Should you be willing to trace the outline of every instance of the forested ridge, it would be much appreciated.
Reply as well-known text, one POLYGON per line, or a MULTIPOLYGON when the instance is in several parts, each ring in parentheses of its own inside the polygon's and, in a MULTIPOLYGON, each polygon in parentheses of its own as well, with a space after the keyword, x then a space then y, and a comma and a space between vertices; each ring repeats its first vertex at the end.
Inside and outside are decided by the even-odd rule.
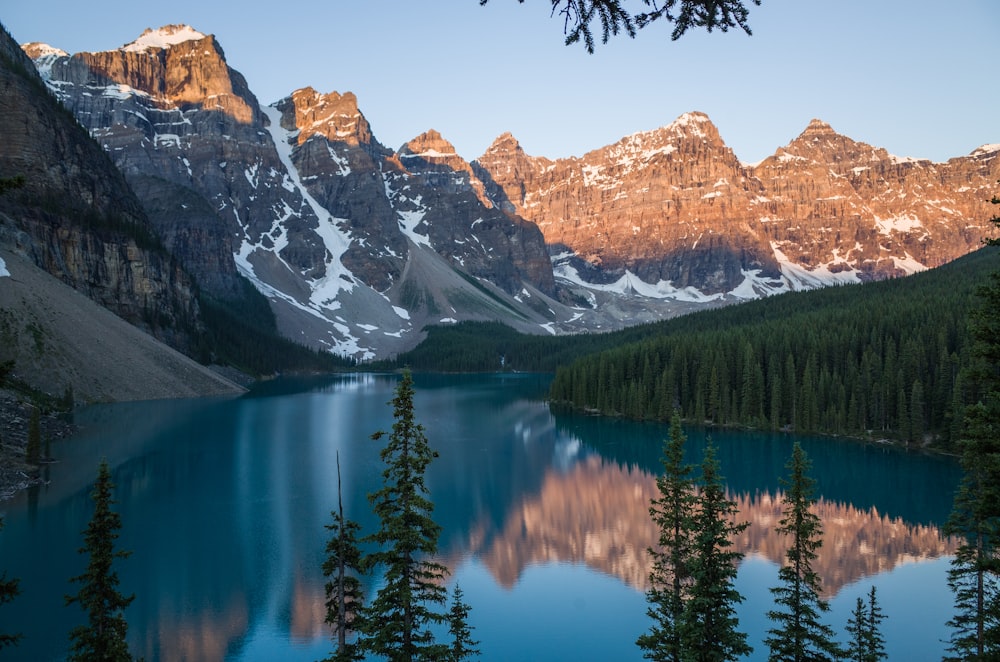
POLYGON ((960 369, 968 362, 967 314, 975 301, 975 290, 999 264, 996 250, 984 249, 937 269, 896 280, 788 294, 671 320, 655 336, 586 356, 557 369, 551 389, 551 399, 582 409, 639 419, 669 420, 673 408, 678 406, 688 420, 809 432, 885 437, 949 446, 956 437, 964 395, 960 369))

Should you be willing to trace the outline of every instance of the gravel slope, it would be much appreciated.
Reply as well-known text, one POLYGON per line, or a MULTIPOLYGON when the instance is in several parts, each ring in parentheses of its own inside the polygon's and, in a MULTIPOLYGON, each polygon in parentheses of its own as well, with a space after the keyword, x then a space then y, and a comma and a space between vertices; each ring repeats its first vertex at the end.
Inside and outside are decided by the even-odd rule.
POLYGON ((38 389, 59 397, 71 386, 77 403, 191 397, 243 392, 242 388, 137 329, 9 250, 0 249, 9 276, 0 276, 0 361, 15 360, 14 376, 38 389))
MULTIPOLYGON (((0 247, 0 362, 15 361, 13 376, 36 389, 58 397, 72 387, 75 403, 193 397, 242 393, 246 390, 163 344, 109 312, 13 252, 0 247)), ((0 501, 40 481, 40 468, 24 462, 28 423, 33 407, 15 392, 0 388, 0 501)), ((73 433, 73 427, 56 415, 45 415, 41 419, 42 438, 56 439, 73 433)))

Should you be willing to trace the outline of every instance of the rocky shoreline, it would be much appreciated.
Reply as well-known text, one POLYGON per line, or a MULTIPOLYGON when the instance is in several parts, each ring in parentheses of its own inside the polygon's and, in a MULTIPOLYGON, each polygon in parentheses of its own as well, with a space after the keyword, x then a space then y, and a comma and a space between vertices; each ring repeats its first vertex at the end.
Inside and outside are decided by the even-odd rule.
MULTIPOLYGON (((29 422, 34 406, 7 389, 0 389, 0 502, 10 499, 20 491, 42 483, 41 466, 28 463, 25 459, 29 422)), ((70 436, 76 431, 76 427, 62 415, 48 414, 41 417, 41 434, 43 440, 48 439, 53 441, 70 436)))

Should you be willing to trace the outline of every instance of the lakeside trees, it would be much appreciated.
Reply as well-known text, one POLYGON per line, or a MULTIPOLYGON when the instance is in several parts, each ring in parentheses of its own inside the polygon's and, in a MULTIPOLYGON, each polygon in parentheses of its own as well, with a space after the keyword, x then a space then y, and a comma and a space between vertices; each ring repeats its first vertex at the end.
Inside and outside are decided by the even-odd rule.
MULTIPOLYGON (((972 359, 963 379, 971 404, 965 408, 963 432, 959 444, 963 475, 945 532, 961 538, 962 542, 949 570, 948 583, 955 596, 956 615, 948 624, 953 630, 948 647, 957 660, 982 660, 1000 658, 1000 271, 994 271, 978 290, 979 304, 970 316, 971 352, 972 359)), ((1000 239, 984 242, 995 246, 1000 244, 1000 239)), ((990 220, 1000 228, 999 216, 990 220)), ((1000 205, 1000 198, 994 197, 991 203, 1000 205)))
POLYGON ((338 483, 338 509, 332 513, 334 522, 326 528, 332 532, 322 572, 331 580, 326 584, 328 622, 334 627, 338 646, 331 659, 341 661, 361 659, 367 654, 394 661, 433 660, 464 660, 478 653, 467 620, 470 609, 456 585, 450 610, 446 612, 447 591, 443 583, 449 570, 431 558, 436 552, 441 528, 432 518, 433 504, 424 480, 426 469, 437 453, 431 449, 421 424, 416 422, 413 405, 414 386, 411 373, 405 370, 392 399, 394 422, 391 433, 376 431, 372 440, 387 440, 379 455, 385 464, 382 488, 367 496, 379 521, 379 529, 359 541, 376 547, 363 555, 357 538, 358 524, 344 517, 340 488, 339 454, 337 463, 338 483), (369 604, 364 604, 359 577, 377 568, 383 569, 382 584, 369 604), (451 645, 437 642, 432 627, 447 623, 452 637, 451 645), (356 634, 356 642, 348 642, 349 635, 356 634))
POLYGON ((557 369, 550 391, 551 399, 581 409, 644 420, 668 420, 672 409, 679 406, 688 420, 810 433, 888 436, 920 444, 932 442, 945 447, 957 442, 956 420, 960 421, 964 379, 959 371, 970 362, 970 335, 966 321, 974 299, 974 283, 987 277, 997 253, 986 250, 937 269, 897 280, 789 294, 677 318, 659 326, 656 334, 584 357, 557 369))
POLYGON ((745 633, 739 632, 735 606, 744 599, 734 587, 736 564, 743 555, 732 550, 732 537, 746 529, 747 523, 733 522, 738 510, 726 495, 713 444, 709 443, 705 449, 700 490, 691 476, 691 467, 683 463, 683 449, 686 438, 681 428, 679 412, 674 412, 669 439, 664 445, 664 474, 656 479, 660 496, 652 501, 649 514, 659 530, 658 548, 647 550, 653 561, 647 594, 647 614, 653 621, 651 628, 636 640, 645 658, 656 661, 699 662, 734 660, 751 652, 745 633))
POLYGON ((859 596, 846 628, 849 636, 848 645, 844 652, 848 659, 854 662, 877 662, 888 657, 885 652, 884 641, 880 629, 881 623, 885 617, 877 600, 876 589, 873 585, 870 590, 867 603, 859 596))
POLYGON ((87 613, 88 623, 73 629, 70 634, 71 648, 69 659, 85 662, 111 662, 131 660, 126 641, 127 625, 123 612, 135 596, 125 596, 118 590, 119 578, 112 566, 115 560, 127 558, 131 552, 114 549, 121 527, 120 515, 111 509, 115 502, 112 497, 113 484, 107 462, 102 460, 99 467, 97 480, 91 494, 95 509, 84 535, 84 544, 78 551, 89 556, 86 572, 69 580, 81 584, 77 594, 65 598, 67 606, 76 602, 87 613))
POLYGON ((664 472, 656 481, 659 497, 653 500, 649 509, 650 516, 659 531, 658 548, 647 550, 653 562, 649 577, 650 587, 647 592, 647 615, 654 621, 649 631, 638 638, 637 643, 646 658, 655 661, 681 661, 685 645, 683 637, 685 608, 690 588, 690 564, 692 559, 693 517, 696 502, 691 467, 684 464, 684 445, 686 438, 682 431, 679 413, 675 412, 672 418, 669 439, 664 445, 663 464, 664 472))
POLYGON ((689 650, 685 659, 691 662, 719 662, 738 659, 752 652, 746 633, 739 631, 735 606, 744 600, 735 587, 738 562, 743 558, 743 554, 733 550, 733 538, 741 533, 750 525, 748 521, 737 522, 738 511, 735 502, 728 498, 716 455, 715 447, 709 438, 704 454, 698 508, 693 518, 693 555, 689 568, 693 582, 690 593, 683 634, 689 650))
POLYGON ((821 542, 822 526, 818 516, 809 509, 815 502, 814 493, 815 481, 808 475, 811 464, 799 443, 795 442, 791 458, 786 466, 789 476, 784 482, 785 487, 783 516, 776 530, 791 537, 792 543, 786 553, 787 563, 779 569, 778 577, 782 584, 771 589, 777 608, 768 612, 767 617, 777 624, 769 632, 766 642, 770 650, 769 659, 776 662, 801 662, 840 659, 843 653, 835 642, 831 628, 820 621, 820 614, 829 611, 829 604, 820 597, 820 578, 811 566, 821 542))
POLYGON ((444 658, 450 662, 461 662, 480 654, 478 647, 479 642, 472 639, 472 629, 468 622, 470 606, 464 602, 464 594, 456 582, 452 595, 452 601, 448 615, 449 631, 451 638, 448 657, 444 658))
POLYGON ((376 431, 371 438, 377 441, 387 436, 387 442, 379 454, 385 465, 382 488, 368 496, 380 523, 379 530, 365 537, 364 541, 379 546, 368 556, 367 564, 384 568, 384 584, 365 608, 360 630, 363 648, 373 654, 392 660, 434 659, 446 654, 447 648, 436 642, 430 627, 447 621, 444 609, 447 594, 443 582, 448 569, 428 557, 436 553, 441 528, 432 518, 433 507, 424 480, 425 471, 437 454, 429 445, 422 425, 415 421, 413 406, 413 381, 410 372, 405 370, 392 401, 395 422, 390 433, 376 431))
POLYGON ((364 560, 357 537, 361 525, 344 517, 341 487, 339 452, 337 458, 337 479, 338 509, 330 513, 334 521, 325 527, 332 533, 326 547, 327 556, 322 566, 323 573, 328 579, 325 587, 327 612, 326 621, 334 630, 337 648, 330 659, 334 662, 348 662, 363 659, 363 654, 356 642, 348 640, 358 628, 364 599, 360 578, 365 572, 364 560))

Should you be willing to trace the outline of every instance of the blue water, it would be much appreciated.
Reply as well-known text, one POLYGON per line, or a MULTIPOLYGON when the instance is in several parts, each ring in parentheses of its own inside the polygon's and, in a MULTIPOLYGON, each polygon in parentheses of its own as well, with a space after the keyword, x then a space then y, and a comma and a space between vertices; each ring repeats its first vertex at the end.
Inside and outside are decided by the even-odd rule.
MULTIPOLYGON (((376 526, 365 495, 378 486, 382 470, 372 432, 390 429, 394 375, 358 375, 271 383, 236 399, 172 401, 93 406, 76 414, 83 431, 74 439, 52 444, 60 462, 47 468, 48 484, 1 504, 6 526, 0 534, 0 569, 21 579, 22 595, 0 609, 0 631, 24 633, 20 646, 2 651, 6 659, 55 660, 66 656, 69 630, 83 619, 78 606, 64 607, 63 596, 76 590, 67 580, 82 571, 86 559, 76 552, 91 512, 89 490, 102 456, 111 464, 123 526, 118 544, 133 555, 117 563, 123 591, 137 594, 127 613, 131 651, 150 660, 317 660, 333 650, 325 616, 321 567, 331 510, 336 504, 336 457, 340 457, 346 514, 369 532, 376 526)), ((647 511, 667 427, 552 412, 543 400, 548 378, 522 375, 460 376, 416 375, 416 414, 439 455, 426 475, 441 533, 440 554, 472 608, 470 619, 485 660, 642 660, 634 639, 648 627, 644 590, 651 530, 647 511)), ((841 636, 855 600, 874 584, 887 619, 882 627, 891 659, 940 660, 953 603, 944 579, 953 547, 937 530, 948 514, 960 471, 952 460, 830 438, 798 438, 814 463, 827 537, 818 563, 832 608, 825 621, 841 636)), ((778 485, 794 439, 788 436, 711 430, 732 495, 752 524, 739 548, 746 553, 736 585, 745 597, 738 614, 755 652, 749 659, 766 659, 765 639, 782 540, 773 531, 778 485)), ((706 430, 689 429, 688 460, 699 462, 706 430)))

